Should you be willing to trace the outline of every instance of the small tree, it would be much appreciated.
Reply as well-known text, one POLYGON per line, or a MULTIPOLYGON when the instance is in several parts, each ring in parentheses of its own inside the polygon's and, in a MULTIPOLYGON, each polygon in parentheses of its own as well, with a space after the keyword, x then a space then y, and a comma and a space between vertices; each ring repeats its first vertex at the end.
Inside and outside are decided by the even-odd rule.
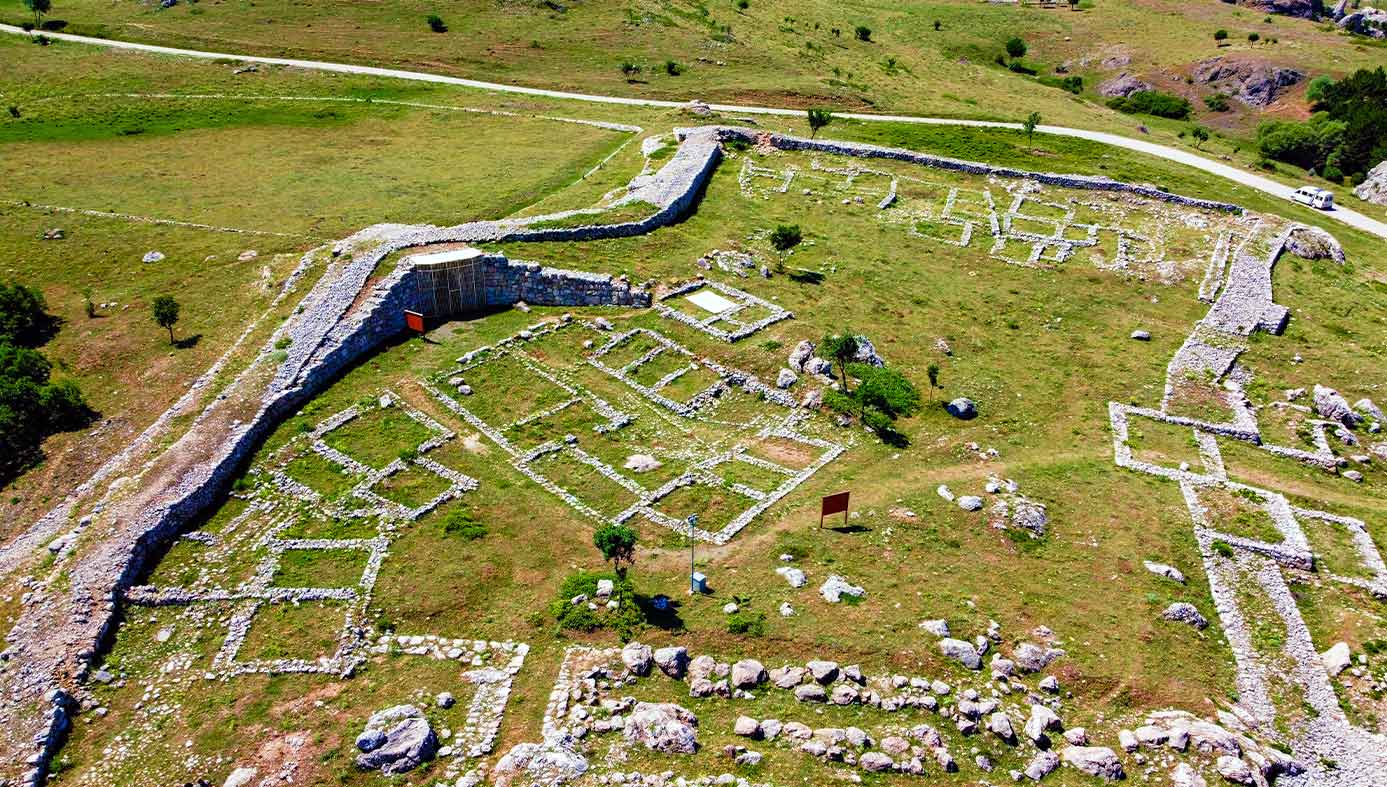
POLYGON ((623 75, 628 81, 633 79, 641 70, 640 66, 629 61, 623 61, 620 67, 620 69, 623 75))
POLYGON ((933 27, 935 31, 940 31, 942 28, 942 22, 939 20, 935 20, 933 23, 933 27))
POLYGON ((808 124, 811 129, 811 138, 815 137, 818 131, 831 123, 833 119, 831 111, 824 109, 811 108, 807 110, 807 120, 808 124))
POLYGON ((1215 41, 1223 41, 1227 39, 1229 34, 1227 30, 1223 29, 1219 29, 1214 32, 1213 37, 1215 41))
POLYGON ((683 71, 682 65, 673 60, 667 60, 663 66, 666 73, 671 76, 679 76, 683 71))
POLYGON ((1019 37, 1013 37, 1005 42, 1005 49, 1008 55, 1014 59, 1023 57, 1026 53, 1028 48, 1025 42, 1019 37))
POLYGON ((1190 132, 1195 141, 1195 146, 1197 149, 1210 138, 1210 134, 1209 130, 1201 125, 1194 125, 1190 132))
POLYGON ((860 41, 867 42, 871 42, 872 30, 868 27, 864 25, 857 25, 855 28, 855 37, 860 41))
POLYGON ((938 381, 940 370, 938 363, 931 363, 927 368, 927 376, 929 381, 930 387, 932 391, 940 387, 938 381))
POLYGON ((1041 115, 1037 112, 1032 111, 1023 122, 1023 127, 1028 139, 1028 144, 1032 141, 1034 133, 1041 121, 1041 115))
POLYGON ((51 10, 51 0, 24 0, 24 6, 34 14, 34 27, 41 27, 41 17, 46 14, 51 10))
POLYGON ((179 318, 180 305, 171 295, 159 295, 152 301, 152 316, 156 323, 169 331, 170 343, 175 343, 173 327, 179 318))
POLYGON ((1247 37, 1247 40, 1252 43, 1256 42, 1260 39, 1260 35, 1256 32, 1250 32, 1247 37))
POLYGON ((771 232, 770 241, 773 247, 779 251, 786 251, 800 243, 802 239, 802 233, 799 225, 779 225, 771 232))
POLYGON ((847 365, 855 360, 858 349, 858 343, 855 334, 845 331, 844 333, 825 336, 821 341, 818 348, 819 352, 826 356, 832 361, 836 361, 839 367, 841 379, 845 393, 848 387, 847 378, 847 365))
POLYGON ((425 18, 431 30, 436 33, 445 33, 449 30, 443 19, 438 14, 430 14, 425 18))
POLYGON ((615 524, 608 524, 600 527, 593 533, 594 544, 605 559, 611 562, 619 577, 624 579, 627 568, 633 564, 637 539, 637 534, 633 529, 625 525, 615 524))

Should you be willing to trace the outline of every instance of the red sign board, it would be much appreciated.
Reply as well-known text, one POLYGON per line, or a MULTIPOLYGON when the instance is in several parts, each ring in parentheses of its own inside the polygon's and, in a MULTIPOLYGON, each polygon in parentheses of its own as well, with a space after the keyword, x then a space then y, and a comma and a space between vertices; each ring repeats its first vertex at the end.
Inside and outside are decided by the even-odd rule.
POLYGON ((405 310, 404 313, 406 324, 408 329, 421 334, 425 332, 425 327, 423 315, 417 312, 405 310))
POLYGON ((821 520, 820 524, 822 528, 824 518, 830 515, 841 513, 844 515, 844 522, 846 525, 848 518, 849 500, 850 492, 846 491, 826 496, 822 498, 821 509, 821 520))

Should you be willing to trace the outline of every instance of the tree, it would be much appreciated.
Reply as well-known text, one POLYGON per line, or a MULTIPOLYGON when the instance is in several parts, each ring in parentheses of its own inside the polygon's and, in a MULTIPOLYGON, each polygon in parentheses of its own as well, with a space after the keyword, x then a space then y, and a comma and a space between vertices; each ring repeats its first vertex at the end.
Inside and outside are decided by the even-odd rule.
POLYGON ((622 73, 628 81, 633 79, 641 70, 640 66, 629 61, 623 61, 620 67, 622 73))
POLYGON ((807 118, 808 124, 811 129, 811 138, 815 137, 818 131, 832 122, 833 118, 831 111, 824 109, 811 108, 807 110, 807 118))
POLYGON ((41 27, 41 17, 46 14, 51 10, 51 0, 24 0, 24 6, 33 13, 35 27, 41 27))
POLYGON ((1041 115, 1037 112, 1032 111, 1026 118, 1022 125, 1028 139, 1028 144, 1032 140, 1034 132, 1041 121, 1041 115))
POLYGON ((779 251, 786 251, 800 243, 802 239, 802 233, 799 225, 779 225, 771 232, 770 241, 773 247, 779 251))
POLYGON ((1228 34, 1227 30, 1223 29, 1219 29, 1214 32, 1213 36, 1216 41, 1223 41, 1228 38, 1228 34))
POLYGON ((921 406, 920 395, 914 385, 899 372, 887 367, 879 367, 861 363, 850 363, 847 370, 861 382, 853 394, 865 412, 874 409, 893 421, 898 417, 907 417, 918 412, 921 406))
POLYGON ((931 363, 927 368, 927 374, 931 390, 937 389, 940 387, 938 381, 940 370, 938 363, 931 363))
POLYGON ((47 338, 55 324, 55 318, 46 313, 46 302, 40 291, 17 283, 0 284, 0 341, 7 341, 26 346, 35 346, 47 338))
POLYGON ((855 360, 858 350, 858 344, 855 333, 846 332, 826 336, 820 341, 818 351, 832 361, 836 361, 839 367, 841 379, 845 392, 848 388, 847 377, 847 365, 855 360))
POLYGON ((596 547, 606 560, 610 561, 618 575, 624 579, 627 567, 633 564, 637 535, 633 529, 625 525, 617 524, 607 524, 598 528, 594 533, 593 540, 596 547))
POLYGON ((1025 42, 1019 37, 1013 37, 1005 42, 1005 49, 1008 55, 1014 59, 1023 57, 1026 53, 1028 48, 1025 42))
POLYGON ((1192 127, 1190 132, 1195 141, 1195 145, 1198 150, 1210 137, 1210 131, 1201 125, 1196 125, 1192 127))
POLYGON ((173 327, 179 318, 180 304, 170 295, 160 295, 152 301, 152 317, 158 325, 168 330, 171 344, 175 342, 173 327))
POLYGON ((858 41, 871 42, 872 31, 869 27, 862 25, 857 25, 855 28, 855 35, 858 41))

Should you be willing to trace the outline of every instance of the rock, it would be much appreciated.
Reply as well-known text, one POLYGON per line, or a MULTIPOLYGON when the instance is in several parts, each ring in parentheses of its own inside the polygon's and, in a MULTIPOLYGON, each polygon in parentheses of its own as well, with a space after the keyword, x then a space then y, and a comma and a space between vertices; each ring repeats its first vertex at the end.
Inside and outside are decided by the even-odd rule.
POLYGON ((715 690, 714 683, 705 677, 692 677, 690 681, 690 685, 689 696, 697 698, 704 698, 712 696, 715 690))
POLYGON ((1175 602, 1168 606, 1162 614, 1163 619, 1187 624, 1201 630, 1208 626, 1208 620, 1192 604, 1185 602, 1175 602))
POLYGON ((110 672, 104 669, 99 669, 91 673, 90 680, 93 682, 104 684, 109 684, 115 680, 115 676, 110 672))
POLYGON ((909 741, 902 737, 893 735, 885 737, 880 744, 881 749, 889 755, 895 757, 903 755, 909 752, 911 745, 909 741))
POLYGON ((983 502, 980 497, 968 495, 964 495, 957 498, 956 504, 961 508, 966 511, 972 512, 980 510, 983 506, 983 502))
POLYGON ((1320 655, 1325 668, 1330 676, 1336 676, 1351 665, 1352 661, 1351 652, 1347 643, 1340 641, 1320 655))
POLYGON ((663 674, 675 679, 682 679, 689 661, 686 648, 679 646, 659 648, 653 652, 653 661, 663 674))
POLYGON ((1015 743, 1016 738, 1014 728, 1009 717, 1004 712, 998 711, 990 715, 988 722, 988 729, 995 735, 1009 744, 1015 743))
POLYGON ((258 256, 258 252, 252 249, 248 249, 241 252, 238 256, 238 261, 245 262, 255 260, 258 256))
POLYGON ((1347 470, 1342 473, 1344 478, 1359 483, 1363 481, 1364 477, 1360 471, 1354 470, 1347 470))
POLYGON ((629 456, 623 466, 625 468, 639 474, 649 472, 657 469, 662 466, 661 462, 653 456, 645 454, 634 454, 629 456))
POLYGON ((1228 755, 1222 755, 1216 762, 1216 769, 1223 778, 1231 783, 1241 785, 1254 785, 1255 781, 1252 771, 1241 759, 1228 755))
POLYGON ((981 668, 982 662, 981 657, 974 646, 967 642, 952 638, 944 638, 939 641, 939 648, 942 654, 961 663, 969 669, 976 670, 981 668))
POLYGON ((779 607, 778 611, 781 617, 786 618, 793 616, 795 613, 794 608, 787 602, 782 602, 779 607))
POLYGON ((44 231, 42 235, 42 240, 60 240, 65 238, 65 231, 61 228, 51 228, 44 231))
POLYGON ((1043 705, 1033 704, 1030 709, 1030 716, 1024 726, 1023 730, 1027 737, 1033 741, 1039 743, 1047 731, 1058 731, 1063 727, 1060 718, 1049 708, 1043 705))
POLYGON ((1088 737, 1086 733, 1086 729, 1082 727, 1076 727, 1065 730, 1062 736, 1066 742, 1073 746, 1085 746, 1088 742, 1088 737))
POLYGON ((825 685, 832 682, 837 679, 840 673, 839 666, 836 662, 819 660, 815 660, 807 663, 808 671, 811 677, 817 682, 825 685))
POLYGON ((1262 108, 1272 104, 1290 87, 1305 79, 1304 73, 1294 69, 1276 66, 1260 59, 1235 58, 1219 56, 1199 62, 1193 70, 1192 77, 1196 82, 1217 87, 1248 106, 1262 108))
POLYGON ((834 705, 845 706, 853 704, 859 700, 859 694, 856 688, 850 685, 844 684, 838 684, 833 689, 830 696, 830 700, 834 705))
POLYGON ((1352 13, 1346 15, 1336 23, 1341 29, 1378 39, 1387 39, 1387 11, 1378 8, 1364 7, 1352 13))
POLYGON ((1123 729, 1119 731, 1119 743, 1122 748, 1129 753, 1137 751, 1140 746, 1139 742, 1131 730, 1123 729))
POLYGON ((970 399, 966 397, 958 397, 951 401, 946 406, 947 412, 954 417, 963 420, 969 420, 977 416, 976 404, 970 399))
POLYGON ((650 750, 666 753, 694 754, 697 750, 697 717, 687 709, 672 703, 660 703, 638 702, 626 720, 623 731, 626 740, 633 743, 640 743, 650 750))
POLYGON ((730 675, 730 682, 733 687, 744 690, 754 688, 767 679, 767 673, 761 662, 753 659, 745 659, 735 663, 732 667, 730 675))
POLYGON ((145 263, 156 263, 165 259, 165 255, 157 250, 152 250, 143 255, 142 260, 145 263))
POLYGON ((951 502, 955 500, 955 496, 948 486, 942 484, 937 487, 936 491, 939 496, 947 501, 951 502))
POLYGON ((1341 245, 1331 234, 1317 227, 1301 226, 1294 228, 1288 236, 1285 249, 1305 259, 1330 259, 1340 264, 1345 263, 1346 257, 1341 245))
POLYGON ((644 676, 650 673, 654 659, 651 647, 637 642, 630 642, 622 649, 621 656, 624 665, 634 674, 644 676))
POLYGON ((1038 684, 1039 689, 1052 693, 1058 693, 1060 688, 1057 678, 1054 675, 1044 677, 1038 684))
POLYGON ((718 666, 718 662, 712 657, 705 654, 694 658, 689 664, 689 672, 692 676, 706 678, 713 674, 718 666))
POLYGON ((1025 672, 1037 672, 1042 670, 1054 660, 1064 654, 1062 650, 1051 648, 1042 648, 1030 642, 1021 642, 1013 651, 1013 662, 1025 672))
POLYGON ((444 709, 452 708, 455 703, 455 698, 451 693, 446 691, 437 694, 435 700, 437 707, 444 709))
POLYGON ((734 734, 739 736, 751 738, 760 738, 762 734, 761 724, 755 719, 743 715, 738 717, 734 724, 734 734))
POLYGON ((1152 85, 1127 73, 1123 73, 1118 76, 1105 81, 1098 86, 1097 91, 1100 95, 1108 98, 1121 97, 1125 98, 1135 92, 1148 91, 1153 89, 1152 85))
POLYGON ((794 372, 786 368, 782 368, 778 373, 775 384, 778 389, 787 389, 796 383, 799 378, 794 372))
POLYGON ((739 612, 739 606, 734 602, 728 602, 722 607, 722 611, 726 614, 730 615, 739 612))
POLYGON ((1262 13, 1286 15, 1306 19, 1317 19, 1322 9, 1322 4, 1317 0, 1251 0, 1245 5, 1262 13))
POLYGON ((832 363, 828 360, 816 357, 812 357, 805 362, 803 369, 804 373, 816 376, 832 377, 832 363))
POLYGON ((950 630, 946 621, 942 619, 932 619, 923 621, 919 625, 920 628, 937 637, 950 637, 950 630))
POLYGON ((871 773, 878 773, 891 770, 894 766, 894 761, 888 756, 879 752, 868 752, 861 755, 858 759, 858 766, 871 773))
POLYGON ((838 603, 844 595, 861 598, 867 595, 862 587, 853 585, 841 576, 832 575, 824 582, 819 591, 825 600, 831 603, 838 603))
POLYGON ((805 393, 800 403, 801 408, 806 409, 817 409, 822 405, 824 393, 822 389, 816 388, 805 393))
POLYGON ((1361 419, 1352 409, 1345 398, 1335 390, 1316 384, 1313 390, 1313 400, 1316 412, 1323 418, 1341 423, 1347 427, 1352 428, 1358 424, 1361 419))
POLYGON ((1169 739, 1169 735, 1168 731, 1161 727, 1147 724, 1137 728, 1134 732, 1134 736, 1140 745, 1149 748, 1159 748, 1165 745, 1169 739))
POLYGON ((1087 775, 1103 778, 1109 781, 1124 780, 1125 774, 1122 765, 1116 754, 1111 748, 1103 747, 1069 746, 1062 751, 1062 760, 1087 775))
POLYGON ((248 787, 254 779, 257 774, 257 769, 250 767, 238 767, 231 772, 223 783, 222 787, 248 787))
POLYGON ((825 702, 827 699, 827 694, 822 686, 814 683, 807 683, 794 687, 794 695, 797 700, 803 702, 825 702))
POLYGON ((1024 775, 1034 781, 1039 781, 1052 772, 1060 765, 1060 757, 1051 751, 1041 751, 1035 755, 1024 770, 1024 775))
POLYGON ((611 598, 615 588, 613 580, 607 579, 599 579, 597 582, 595 597, 601 599, 611 598))
POLYGON ((1016 495, 1011 501, 1011 521, 1013 525, 1028 531, 1038 537, 1045 535, 1048 525, 1048 514, 1045 505, 1029 499, 1022 495, 1016 495))
POLYGON ((1365 415, 1373 421, 1382 422, 1387 422, 1387 418, 1381 408, 1370 399, 1366 398, 1362 398, 1352 406, 1354 410, 1365 415))
POLYGON ((365 730, 356 737, 355 744, 360 751, 365 752, 373 751, 384 745, 387 739, 383 730, 365 730))
POLYGON ((1147 560, 1142 562, 1146 569, 1152 573, 1168 578, 1181 584, 1185 584, 1186 579, 1183 573, 1174 567, 1164 564, 1147 560))
POLYGON ((771 682, 779 688, 784 689, 789 689, 801 684, 806 673, 805 668, 788 666, 781 668, 770 670, 769 675, 771 682))
MULTIPOLYGON (((417 706, 401 705, 378 711, 371 716, 366 725, 366 732, 382 731, 385 739, 377 745, 374 736, 368 743, 374 747, 357 755, 356 765, 365 770, 377 770, 386 775, 393 775, 409 771, 432 759, 438 750, 438 740, 423 713, 417 706)), ((363 739, 358 736, 358 748, 363 739)))
POLYGON ((1354 188, 1353 193, 1359 198, 1370 203, 1380 205, 1387 205, 1387 159, 1372 168, 1368 173, 1363 183, 1354 188))
POLYGON ((807 579, 805 574, 800 568, 785 566, 775 568, 776 573, 783 577, 791 587, 796 588, 804 587, 807 583, 807 579))
POLYGON ((843 668, 841 672, 843 679, 859 685, 866 685, 866 677, 861 670, 860 665, 854 664, 843 668))
POLYGON ((1171 771, 1170 778, 1172 787, 1207 787, 1207 782, 1196 770, 1187 763, 1179 763, 1171 771))

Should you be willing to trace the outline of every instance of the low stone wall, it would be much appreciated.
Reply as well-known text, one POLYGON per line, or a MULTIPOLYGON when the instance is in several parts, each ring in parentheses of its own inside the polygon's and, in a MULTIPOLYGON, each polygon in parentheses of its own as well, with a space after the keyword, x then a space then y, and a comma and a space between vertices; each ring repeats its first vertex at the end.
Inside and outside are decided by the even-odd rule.
POLYGON ((853 142, 807 139, 744 128, 719 126, 676 129, 678 138, 712 132, 723 142, 735 140, 750 144, 767 143, 780 150, 812 151, 863 158, 879 158, 903 161, 924 166, 979 175, 1027 179, 1059 187, 1123 192, 1196 208, 1242 214, 1243 208, 1233 204, 1170 193, 1151 186, 1122 182, 1107 177, 1031 171, 939 156, 903 149, 853 142))

